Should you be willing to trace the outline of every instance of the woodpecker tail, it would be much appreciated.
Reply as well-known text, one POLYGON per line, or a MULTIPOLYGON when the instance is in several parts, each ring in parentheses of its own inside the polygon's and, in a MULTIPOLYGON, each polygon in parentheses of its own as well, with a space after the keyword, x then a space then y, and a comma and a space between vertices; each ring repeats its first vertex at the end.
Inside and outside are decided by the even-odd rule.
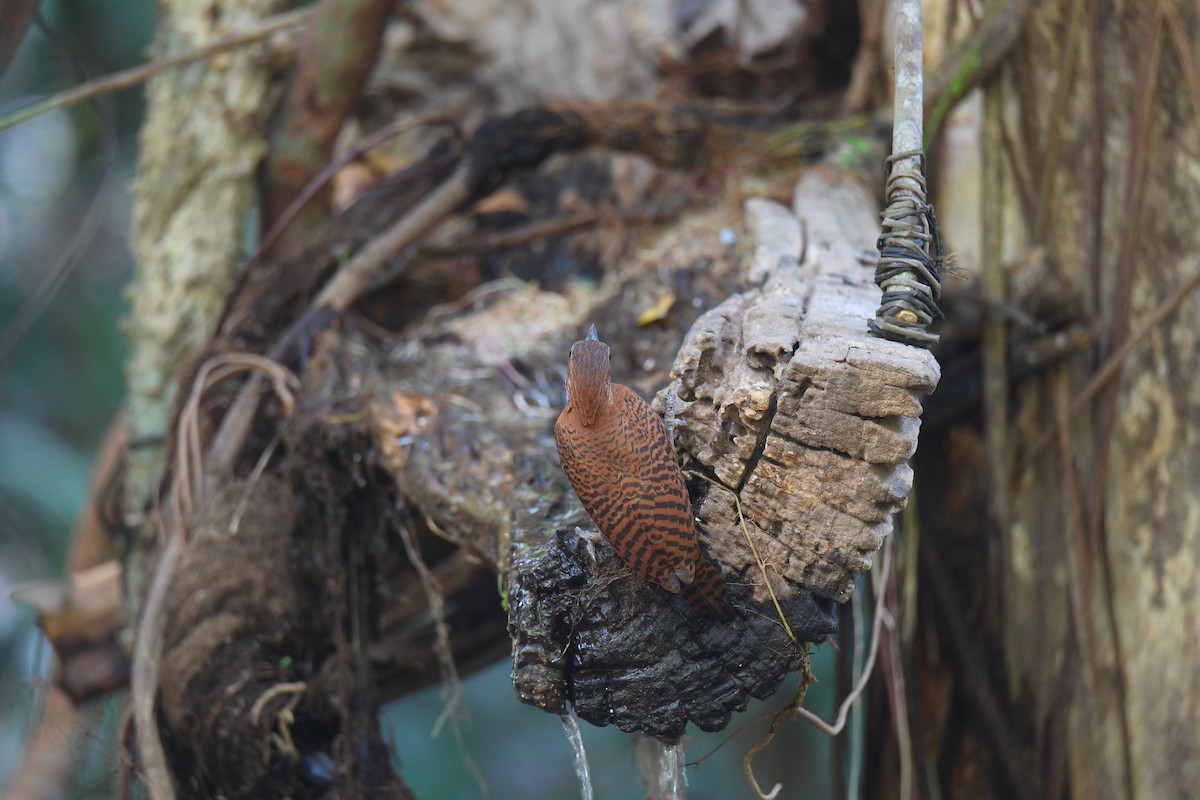
POLYGON ((682 586, 681 593, 687 603, 694 608, 713 614, 725 620, 733 618, 733 604, 725 580, 719 569, 707 556, 702 553, 692 583, 682 586))

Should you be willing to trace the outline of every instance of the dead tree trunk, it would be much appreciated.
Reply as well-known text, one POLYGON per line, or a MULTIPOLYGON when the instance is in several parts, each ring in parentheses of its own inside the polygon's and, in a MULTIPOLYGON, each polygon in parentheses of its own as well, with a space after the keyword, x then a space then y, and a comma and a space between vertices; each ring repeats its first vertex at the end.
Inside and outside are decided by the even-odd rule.
MULTIPOLYGON (((944 796, 1142 798, 1192 796, 1200 782, 1200 671, 1200 623, 1195 610, 1200 538, 1196 517, 1200 409, 1196 393, 1200 179, 1200 9, 1193 3, 1107 5, 1056 1, 1033 4, 1022 41, 1004 70, 986 89, 982 154, 981 256, 985 283, 997 295, 981 355, 985 416, 930 428, 917 462, 922 475, 922 592, 938 611, 930 620, 946 655, 924 667, 933 682, 954 669, 955 692, 924 694, 922 714, 930 732, 927 776, 940 776, 944 796)), ((970 215, 942 202, 942 224, 961 232, 969 231, 970 215)), ((947 355, 945 385, 954 386, 975 368, 947 355)))

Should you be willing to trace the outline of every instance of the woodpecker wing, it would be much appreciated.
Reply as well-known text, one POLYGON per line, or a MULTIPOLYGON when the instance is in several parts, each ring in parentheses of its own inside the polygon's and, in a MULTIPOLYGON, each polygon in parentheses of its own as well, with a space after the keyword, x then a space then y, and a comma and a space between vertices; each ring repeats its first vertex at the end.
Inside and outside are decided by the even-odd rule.
POLYGON ((614 404, 620 402, 633 431, 634 446, 629 449, 637 454, 633 467, 621 471, 622 496, 628 498, 635 516, 653 544, 661 570, 672 563, 685 600, 694 608, 707 609, 726 619, 731 617, 733 606, 724 578, 719 569, 701 550, 686 485, 663 421, 641 397, 625 386, 614 385, 614 404))
POLYGON ((729 620, 733 614, 733 604, 724 577, 715 563, 702 553, 699 559, 693 582, 682 588, 682 594, 687 603, 694 608, 710 610, 723 619, 729 620))
POLYGON ((674 592, 693 580, 700 553, 687 492, 662 422, 645 401, 625 386, 614 384, 610 412, 585 429, 567 407, 556 425, 556 439, 563 468, 589 515, 625 563, 645 578, 674 592))

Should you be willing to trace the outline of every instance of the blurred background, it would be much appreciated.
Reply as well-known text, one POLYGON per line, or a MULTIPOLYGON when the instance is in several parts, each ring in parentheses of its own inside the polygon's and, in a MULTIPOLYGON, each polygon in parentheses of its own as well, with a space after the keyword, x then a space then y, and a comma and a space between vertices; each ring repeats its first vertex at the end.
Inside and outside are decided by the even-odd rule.
MULTIPOLYGON (((141 91, 134 89, 106 96, 94 103, 45 114, 0 133, 0 699, 0 786, 24 754, 24 738, 41 710, 53 654, 33 625, 33 612, 8 600, 13 584, 61 574, 73 525, 83 501, 92 458, 121 401, 125 344, 119 327, 124 308, 123 291, 133 264, 127 243, 130 220, 129 181, 136 159, 136 137, 141 115, 141 91)), ((152 0, 42 2, 39 12, 44 23, 31 26, 0 81, 0 116, 86 80, 140 63, 155 25, 152 0)), ((113 742, 123 703, 115 696, 97 716, 80 770, 79 796, 107 796, 113 765, 113 742)))
MULTIPOLYGON (((96 449, 121 404, 126 343, 120 326, 126 310, 123 289, 131 275, 129 183, 135 168, 143 96, 140 86, 35 118, 0 133, 0 787, 23 757, 26 737, 41 711, 53 654, 33 625, 33 612, 7 598, 14 584, 61 575, 96 449)), ((463 711, 435 737, 431 733, 446 701, 441 686, 390 705, 387 723, 403 773, 421 798, 503 797, 559 798, 579 795, 571 751, 559 720, 516 701, 505 661, 465 680, 463 711)), ((59 91, 143 62, 155 28, 152 0, 46 0, 0 81, 0 116, 59 91)), ((795 676, 772 701, 756 704, 721 734, 692 736, 687 752, 689 762, 709 755, 733 732, 741 730, 735 741, 687 772, 692 798, 749 797, 740 758, 765 732, 770 716, 796 694, 795 676)), ((829 738, 794 720, 754 763, 760 782, 767 790, 778 780, 786 785, 780 797, 831 797, 829 738)), ((76 798, 111 796, 119 758, 116 740, 125 710, 124 693, 115 693, 96 711, 79 766, 76 798)), ((597 799, 640 796, 633 738, 614 730, 583 727, 597 799)), ((833 649, 824 647, 812 662, 820 682, 810 689, 806 706, 827 718, 833 715, 833 649)))

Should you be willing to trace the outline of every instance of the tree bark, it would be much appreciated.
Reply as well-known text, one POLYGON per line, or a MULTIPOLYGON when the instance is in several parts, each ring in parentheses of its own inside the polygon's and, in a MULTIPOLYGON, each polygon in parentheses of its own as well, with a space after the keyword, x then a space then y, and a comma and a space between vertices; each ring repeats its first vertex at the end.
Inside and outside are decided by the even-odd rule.
MULTIPOLYGON (((127 507, 139 513, 151 506, 161 481, 168 429, 175 406, 180 371, 203 347, 213 332, 242 258, 248 218, 257 205, 256 171, 268 148, 265 130, 274 74, 260 48, 245 48, 154 77, 147 86, 147 117, 141 134, 132 240, 137 265, 131 289, 126 411, 131 446, 125 477, 127 507)), ((264 17, 284 6, 279 0, 204 3, 182 0, 164 3, 155 49, 162 57, 190 49, 264 17)), ((145 585, 140 563, 126 575, 135 594, 145 585)), ((146 544, 154 538, 153 524, 140 527, 146 544)))
MULTIPOLYGON (((959 791, 1008 796, 1017 774, 1043 798, 1189 797, 1200 783, 1200 740, 1189 733, 1200 727, 1200 620, 1195 613, 1200 541, 1195 510, 1200 451, 1197 445, 1197 280, 1200 120, 1200 9, 1190 3, 1110 4, 1057 1, 1035 4, 1009 67, 987 86, 988 100, 1002 111, 983 147, 982 259, 1000 271, 1001 300, 1031 312, 1060 337, 1061 356, 1030 371, 1044 333, 1006 319, 1007 340, 983 355, 984 363, 1009 362, 987 385, 987 422, 959 421, 923 442, 918 469, 930 473, 920 505, 929 542, 925 585, 953 580, 936 629, 949 630, 946 614, 959 614, 980 642, 951 657, 965 676, 955 696, 971 710, 982 750, 963 743, 956 760, 942 752, 942 778, 959 791), (1000 767, 1007 751, 1009 779, 980 782, 979 756, 1000 767), (1006 697, 1007 719, 987 716, 975 693, 1006 697), (938 474, 933 454, 946 452, 957 462, 951 474, 938 474), (1082 329, 1090 345, 1073 356, 1068 341, 1082 329), (964 483, 963 473, 979 471, 988 481, 964 483), (989 648, 997 658, 994 669, 979 661, 989 648), (1030 245, 1042 248, 1043 258, 1026 258, 1030 245), (966 530, 946 525, 947 517, 967 522, 966 530), (985 679, 974 684, 965 675, 974 669, 985 679)), ((926 705, 925 718, 950 724, 952 702, 926 705)), ((943 206, 943 222, 951 231, 970 221, 943 206)), ((949 367, 946 383, 954 384, 962 374, 949 367)))

